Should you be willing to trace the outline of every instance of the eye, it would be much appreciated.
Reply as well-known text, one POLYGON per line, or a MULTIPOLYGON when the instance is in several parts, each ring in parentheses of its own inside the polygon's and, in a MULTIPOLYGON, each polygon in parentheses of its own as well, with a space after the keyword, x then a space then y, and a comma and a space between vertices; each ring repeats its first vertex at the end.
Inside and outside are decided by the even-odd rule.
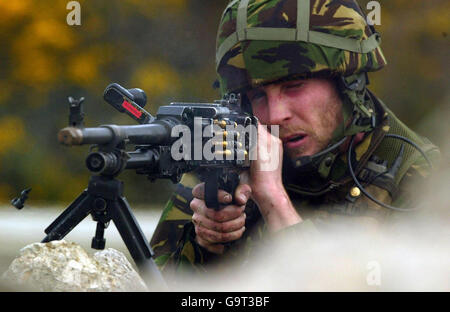
POLYGON ((285 86, 286 89, 290 89, 290 90, 299 88, 303 87, 305 83, 303 82, 293 82, 295 83, 291 83, 286 85, 285 86))

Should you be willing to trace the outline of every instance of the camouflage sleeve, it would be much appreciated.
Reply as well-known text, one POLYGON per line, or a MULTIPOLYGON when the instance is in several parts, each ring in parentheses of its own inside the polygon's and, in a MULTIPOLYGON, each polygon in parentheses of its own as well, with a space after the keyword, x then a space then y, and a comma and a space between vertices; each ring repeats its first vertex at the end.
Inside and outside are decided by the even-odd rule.
POLYGON ((192 193, 192 188, 200 182, 194 173, 188 173, 183 176, 181 181, 177 186, 174 192, 164 208, 160 219, 151 239, 150 244, 155 254, 155 261, 161 270, 164 271, 174 267, 188 263, 195 264, 195 243, 193 239, 192 227, 190 226, 193 213, 189 205, 193 198, 192 193))

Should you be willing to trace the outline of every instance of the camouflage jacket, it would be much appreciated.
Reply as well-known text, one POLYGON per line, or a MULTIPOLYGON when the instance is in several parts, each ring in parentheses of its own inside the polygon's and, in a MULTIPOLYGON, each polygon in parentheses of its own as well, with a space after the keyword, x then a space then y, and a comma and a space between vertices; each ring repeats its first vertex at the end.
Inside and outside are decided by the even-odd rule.
MULTIPOLYGON (((400 121, 382 102, 375 98, 379 125, 355 146, 355 172, 367 191, 380 201, 398 207, 410 208, 414 182, 424 180, 430 173, 430 167, 421 154, 410 145, 405 144, 401 164, 389 179, 385 174, 400 153, 402 141, 384 137, 388 133, 397 134, 408 138, 421 147, 434 165, 440 160, 440 151, 429 140, 416 134, 400 121)), ((193 213, 189 206, 192 196, 192 187, 201 182, 194 173, 184 175, 181 182, 166 205, 151 241, 151 246, 155 252, 157 264, 164 273, 171 274, 185 272, 207 272, 209 264, 237 255, 248 254, 269 235, 257 206, 250 200, 246 207, 246 230, 242 238, 231 245, 223 255, 215 255, 210 253, 195 242, 195 229, 191 219, 193 213)), ((307 196, 300 186, 293 184, 284 184, 293 204, 304 221, 281 231, 294 235, 298 235, 299 239, 325 231, 332 231, 334 225, 343 220, 351 226, 363 228, 368 231, 375 230, 396 213, 375 203, 360 193, 348 171, 345 153, 339 155, 331 169, 327 181, 331 190, 319 196, 307 196)))

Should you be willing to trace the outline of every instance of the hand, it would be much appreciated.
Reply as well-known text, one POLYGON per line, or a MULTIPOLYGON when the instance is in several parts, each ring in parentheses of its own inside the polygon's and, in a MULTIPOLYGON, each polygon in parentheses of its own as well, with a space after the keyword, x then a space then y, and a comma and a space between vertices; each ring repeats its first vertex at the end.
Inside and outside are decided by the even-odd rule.
POLYGON ((247 202, 251 194, 251 189, 249 185, 245 184, 241 184, 236 188, 235 195, 235 200, 236 204, 231 204, 232 200, 231 194, 221 190, 218 191, 218 202, 226 206, 222 209, 217 211, 206 206, 204 199, 205 184, 201 183, 194 187, 192 193, 194 198, 189 205, 194 212, 192 219, 195 226, 196 238, 197 243, 212 253, 222 254, 224 250, 224 243, 235 241, 242 237, 245 230, 245 223, 246 215, 244 211, 247 202))
POLYGON ((252 188, 252 199, 256 201, 258 204, 263 202, 273 196, 273 192, 284 190, 282 179, 283 148, 282 141, 268 132, 265 126, 258 124, 258 131, 257 154, 256 160, 252 160, 250 171, 250 184, 252 188))
MULTIPOLYGON (((252 161, 248 182, 252 190, 252 199, 257 204, 269 230, 275 231, 303 221, 292 204, 282 182, 282 171, 283 149, 282 141, 267 131, 266 126, 258 125, 257 159, 252 161)), ((244 176, 242 180, 245 181, 244 176)))

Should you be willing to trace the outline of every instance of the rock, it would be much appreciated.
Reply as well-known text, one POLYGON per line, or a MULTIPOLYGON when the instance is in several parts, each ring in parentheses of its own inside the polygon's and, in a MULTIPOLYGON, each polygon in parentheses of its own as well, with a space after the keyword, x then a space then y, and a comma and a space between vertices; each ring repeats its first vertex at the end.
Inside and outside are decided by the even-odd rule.
POLYGON ((111 248, 96 252, 92 257, 80 246, 75 243, 61 240, 47 243, 33 243, 21 249, 20 256, 13 260, 8 269, 2 276, 3 280, 17 285, 18 289, 30 289, 38 291, 91 292, 147 291, 147 289, 144 282, 133 268, 123 253, 111 248))

